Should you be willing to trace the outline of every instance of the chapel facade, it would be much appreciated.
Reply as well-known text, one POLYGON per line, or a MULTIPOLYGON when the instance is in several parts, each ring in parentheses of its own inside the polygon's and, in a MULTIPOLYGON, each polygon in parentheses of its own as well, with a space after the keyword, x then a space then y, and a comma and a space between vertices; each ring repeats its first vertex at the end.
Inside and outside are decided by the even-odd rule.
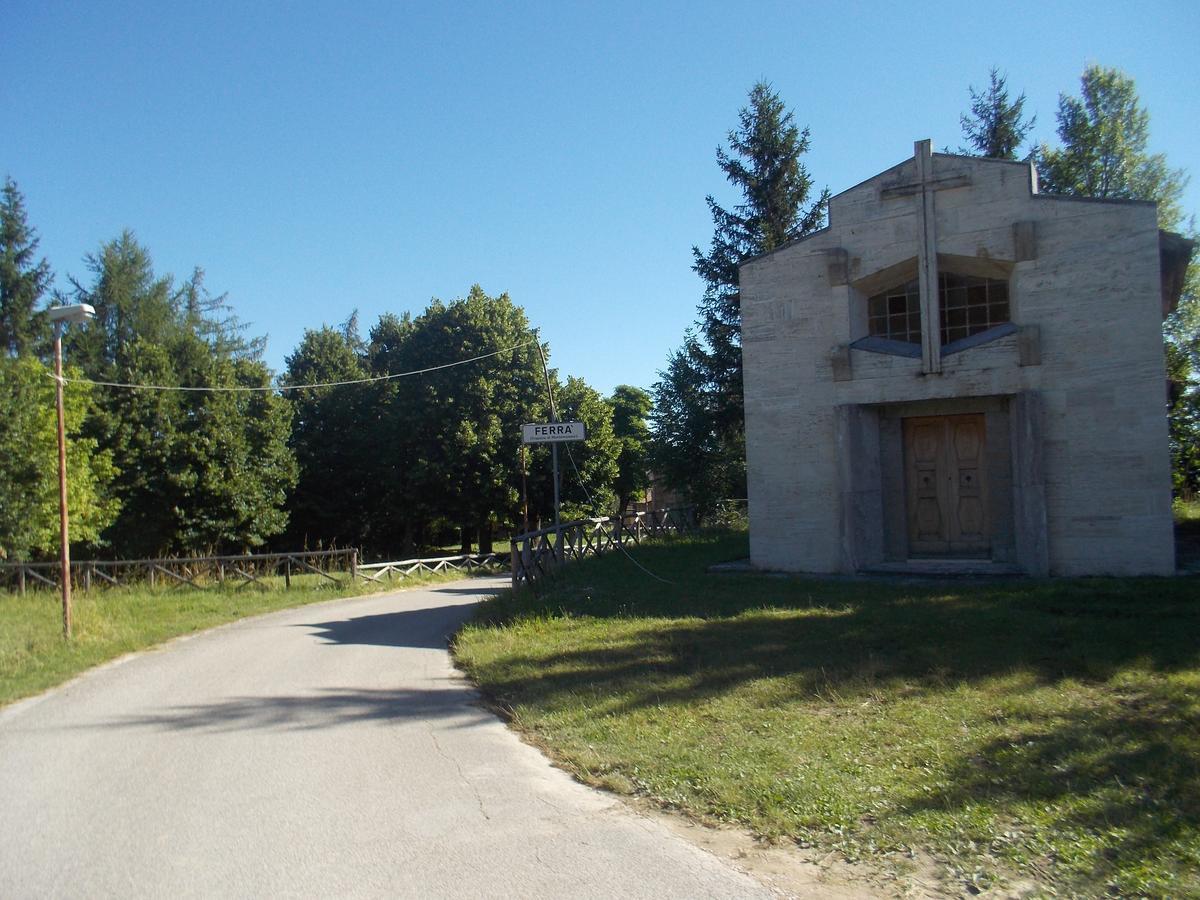
POLYGON ((1040 196, 1031 164, 933 153, 929 141, 920 141, 913 157, 831 199, 827 228, 743 264, 740 273, 751 563, 761 569, 823 573, 871 571, 951 571, 1053 575, 1174 573, 1174 555, 1162 319, 1178 297, 1192 244, 1157 228, 1155 203, 1040 196))

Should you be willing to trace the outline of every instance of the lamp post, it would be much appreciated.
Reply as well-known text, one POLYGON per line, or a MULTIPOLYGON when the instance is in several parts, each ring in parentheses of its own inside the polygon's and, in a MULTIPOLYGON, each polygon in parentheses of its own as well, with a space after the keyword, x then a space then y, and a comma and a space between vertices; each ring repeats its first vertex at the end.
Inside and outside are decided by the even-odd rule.
POLYGON ((71 584, 70 571, 65 430, 61 340, 63 327, 68 323, 82 323, 95 316, 95 309, 87 303, 68 306, 54 307, 48 310, 49 319, 54 325, 54 343, 59 474, 62 607, 64 639, 69 639, 71 635, 71 584))

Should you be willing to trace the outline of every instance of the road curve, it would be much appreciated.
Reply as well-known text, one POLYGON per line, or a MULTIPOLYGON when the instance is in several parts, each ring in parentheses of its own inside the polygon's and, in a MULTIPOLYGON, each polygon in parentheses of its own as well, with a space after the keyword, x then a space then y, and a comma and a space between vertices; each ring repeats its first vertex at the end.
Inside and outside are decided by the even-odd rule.
POLYGON ((0 896, 23 897, 234 896, 566 897, 679 898, 772 896, 762 885, 611 798, 578 784, 509 732, 478 700, 450 663, 444 638, 502 581, 475 579, 432 588, 324 603, 235 623, 103 666, 59 689, 0 711, 0 896))

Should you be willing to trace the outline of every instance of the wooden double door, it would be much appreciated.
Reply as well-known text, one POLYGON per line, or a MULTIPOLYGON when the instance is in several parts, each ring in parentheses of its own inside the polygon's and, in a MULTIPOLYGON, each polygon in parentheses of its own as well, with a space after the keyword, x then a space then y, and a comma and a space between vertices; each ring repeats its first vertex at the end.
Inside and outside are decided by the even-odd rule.
POLYGON ((990 555, 989 511, 986 478, 986 441, 985 418, 983 414, 912 417, 903 420, 909 555, 915 557, 952 557, 985 558, 990 555))

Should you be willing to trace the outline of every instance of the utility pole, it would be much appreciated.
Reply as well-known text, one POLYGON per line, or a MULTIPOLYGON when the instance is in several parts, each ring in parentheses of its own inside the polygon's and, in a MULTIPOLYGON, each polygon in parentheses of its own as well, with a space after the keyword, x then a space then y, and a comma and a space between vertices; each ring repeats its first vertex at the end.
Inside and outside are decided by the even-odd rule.
MULTIPOLYGON (((557 443, 552 443, 553 489, 554 505, 555 550, 556 557, 561 561, 562 557, 562 536, 560 516, 560 484, 559 463, 557 443)), ((547 364, 539 339, 535 341, 542 364, 551 410, 551 423, 559 423, 558 415, 547 364)))
POLYGON ((523 533, 529 533, 528 497, 527 492, 526 444, 522 443, 519 451, 522 485, 522 505, 523 533))
POLYGON ((57 307, 49 309, 49 317, 54 325, 54 341, 59 481, 60 516, 60 552, 63 630, 64 639, 70 639, 72 629, 68 510, 68 487, 66 465, 65 421, 64 408, 64 390, 61 337, 64 324, 71 322, 83 322, 95 316, 95 309, 86 303, 73 306, 57 307))

